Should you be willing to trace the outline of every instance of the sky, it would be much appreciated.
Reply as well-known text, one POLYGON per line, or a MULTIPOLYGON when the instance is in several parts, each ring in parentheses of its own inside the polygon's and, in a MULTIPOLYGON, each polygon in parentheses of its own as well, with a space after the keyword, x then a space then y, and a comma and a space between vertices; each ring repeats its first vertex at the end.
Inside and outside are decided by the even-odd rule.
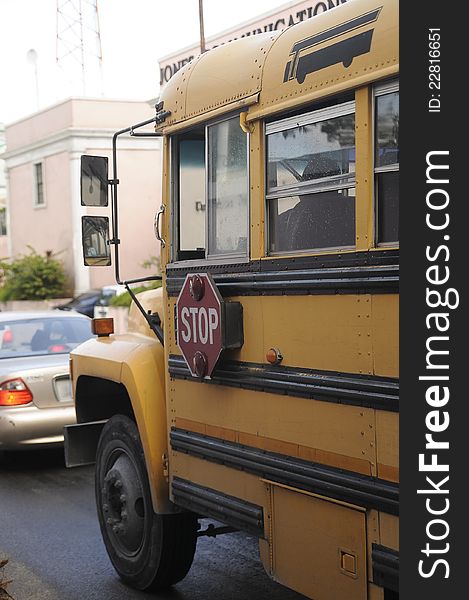
MULTIPOLYGON (((198 0, 98 0, 98 6, 102 59, 102 70, 94 56, 98 51, 93 28, 85 30, 84 37, 91 51, 84 57, 87 68, 85 96, 119 99, 148 100, 157 96, 159 89, 158 59, 178 50, 197 43, 199 39, 198 0)), ((70 38, 69 33, 60 34, 59 51, 62 68, 57 67, 57 4, 66 15, 80 0, 0 0, 0 123, 8 124, 68 97, 82 95, 81 60, 75 51, 66 55, 70 38)), ((231 27, 286 4, 286 0, 204 0, 204 14, 205 34, 207 38, 231 27)), ((90 0, 81 0, 82 12, 90 11, 90 0)), ((63 31, 65 20, 59 19, 59 27, 63 31)))

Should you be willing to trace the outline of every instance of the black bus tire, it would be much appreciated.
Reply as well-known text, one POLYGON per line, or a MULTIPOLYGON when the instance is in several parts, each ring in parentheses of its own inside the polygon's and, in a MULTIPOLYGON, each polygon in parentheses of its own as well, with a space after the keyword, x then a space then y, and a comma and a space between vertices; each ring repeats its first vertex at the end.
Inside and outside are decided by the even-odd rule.
POLYGON ((156 590, 168 587, 184 578, 191 566, 196 548, 197 519, 193 513, 182 513, 159 515, 154 513, 143 451, 136 425, 133 420, 123 415, 115 415, 106 423, 101 434, 96 455, 95 488, 97 510, 102 537, 110 559, 118 574, 125 583, 139 590, 156 590))

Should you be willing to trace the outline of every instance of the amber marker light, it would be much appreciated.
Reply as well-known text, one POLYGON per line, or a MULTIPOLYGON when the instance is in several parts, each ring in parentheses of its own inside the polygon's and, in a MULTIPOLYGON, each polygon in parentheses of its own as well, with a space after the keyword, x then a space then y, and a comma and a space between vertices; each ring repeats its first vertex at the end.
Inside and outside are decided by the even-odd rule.
POLYGON ((275 365, 279 364, 283 359, 283 356, 281 352, 278 348, 271 348, 267 351, 266 355, 266 359, 270 364, 275 365))
POLYGON ((114 323, 113 318, 96 318, 92 320, 91 329, 93 334, 97 335, 99 337, 107 337, 114 332, 114 323))
POLYGON ((22 379, 18 378, 16 379, 8 380, 0 384, 0 406, 15 406, 29 404, 33 399, 32 394, 22 379))

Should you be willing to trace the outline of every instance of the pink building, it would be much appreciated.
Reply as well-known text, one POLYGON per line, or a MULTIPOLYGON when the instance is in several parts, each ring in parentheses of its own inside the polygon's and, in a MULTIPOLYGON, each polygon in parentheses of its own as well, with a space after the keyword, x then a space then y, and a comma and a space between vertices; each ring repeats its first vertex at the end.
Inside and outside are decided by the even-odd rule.
POLYGON ((7 219, 8 217, 6 207, 7 202, 5 165, 2 156, 5 149, 5 130, 4 125, 0 122, 0 259, 9 255, 8 240, 9 242, 8 233, 7 219))
MULTIPOLYGON (((82 154, 109 156, 110 171, 112 167, 112 137, 114 132, 150 118, 154 115, 154 108, 147 102, 85 99, 69 99, 7 126, 5 131, 6 151, 3 155, 7 169, 10 252, 13 257, 30 252, 28 246, 42 254, 50 250, 62 260, 70 278, 71 290, 76 293, 114 283, 114 267, 88 268, 84 266, 81 242, 81 216, 87 214, 109 215, 110 208, 104 209, 82 207, 80 201, 80 158, 82 154)), ((159 138, 122 136, 118 137, 119 215, 119 236, 121 240, 121 278, 132 278, 152 274, 141 265, 160 251, 153 234, 153 217, 161 202, 161 151, 159 138)))

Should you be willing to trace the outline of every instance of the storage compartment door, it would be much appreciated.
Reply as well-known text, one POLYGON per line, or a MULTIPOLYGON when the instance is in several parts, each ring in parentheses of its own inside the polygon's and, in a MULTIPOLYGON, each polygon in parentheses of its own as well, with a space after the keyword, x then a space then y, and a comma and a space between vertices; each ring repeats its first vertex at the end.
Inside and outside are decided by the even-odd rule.
POLYGON ((366 516, 365 511, 326 500, 298 491, 271 484, 272 516, 271 543, 272 552, 271 561, 272 574, 275 580, 315 600, 367 600, 366 550, 366 516))

